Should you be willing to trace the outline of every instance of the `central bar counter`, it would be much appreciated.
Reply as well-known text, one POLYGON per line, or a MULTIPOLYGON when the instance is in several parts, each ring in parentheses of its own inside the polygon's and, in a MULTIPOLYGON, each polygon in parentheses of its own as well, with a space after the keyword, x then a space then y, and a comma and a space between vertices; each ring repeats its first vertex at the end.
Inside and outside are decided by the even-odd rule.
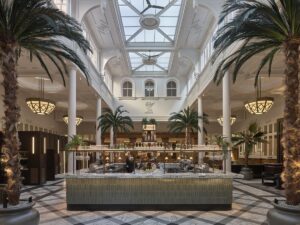
POLYGON ((232 183, 233 175, 229 174, 197 174, 189 173, 163 174, 159 173, 141 174, 95 174, 88 173, 77 175, 66 175, 66 184, 67 206, 68 210, 230 210, 232 203, 232 191, 233 187, 232 183))

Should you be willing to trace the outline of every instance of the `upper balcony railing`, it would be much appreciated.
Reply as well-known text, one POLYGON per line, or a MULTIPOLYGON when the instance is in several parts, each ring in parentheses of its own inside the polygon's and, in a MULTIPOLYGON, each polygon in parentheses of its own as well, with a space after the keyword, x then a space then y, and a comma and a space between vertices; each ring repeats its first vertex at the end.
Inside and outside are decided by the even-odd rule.
MULTIPOLYGON (((113 108, 114 98, 112 94, 104 80, 103 80, 101 75, 99 72, 99 66, 97 66, 98 56, 99 58, 98 49, 95 48, 93 43, 91 43, 91 39, 90 39, 88 34, 85 34, 86 31, 84 29, 84 34, 88 39, 88 40, 91 44, 92 49, 94 53, 85 54, 77 45, 77 44, 71 42, 65 39, 62 41, 66 44, 70 46, 71 44, 72 49, 75 49, 78 55, 84 63, 89 72, 90 77, 89 78, 89 83, 96 91, 107 104, 110 108, 113 108)), ((69 0, 53 0, 54 5, 59 9, 65 12, 66 13, 70 14, 69 9, 69 0)))
POLYGON ((218 24, 214 29, 211 36, 203 49, 200 55, 200 58, 198 63, 200 64, 198 68, 199 68, 198 74, 194 73, 196 72, 194 71, 188 82, 189 84, 189 88, 188 92, 190 93, 194 87, 196 82, 198 79, 203 73, 208 64, 210 63, 211 59, 212 56, 214 52, 214 47, 213 49, 214 43, 214 39, 218 29, 224 25, 224 23, 226 23, 233 19, 235 17, 236 13, 231 13, 224 21, 222 24, 218 24))

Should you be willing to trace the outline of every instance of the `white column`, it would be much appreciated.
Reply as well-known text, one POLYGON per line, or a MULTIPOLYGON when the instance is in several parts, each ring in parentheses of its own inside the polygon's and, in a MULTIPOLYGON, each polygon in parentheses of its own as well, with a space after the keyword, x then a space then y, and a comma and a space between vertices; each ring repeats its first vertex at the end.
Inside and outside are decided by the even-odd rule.
MULTIPOLYGON (((198 131, 198 145, 202 145, 205 144, 204 141, 204 130, 203 121, 202 119, 198 119, 198 126, 200 127, 200 131, 198 131)), ((202 98, 200 95, 198 98, 198 116, 203 117, 204 112, 203 111, 203 107, 202 98)), ((198 163, 201 164, 203 163, 203 158, 205 154, 204 152, 199 152, 198 157, 198 163)))
MULTIPOLYGON (((101 116, 102 110, 101 99, 99 96, 97 100, 96 119, 96 135, 95 140, 96 138, 96 145, 101 145, 101 128, 98 129, 99 124, 99 120, 97 119, 101 116)), ((99 160, 100 158, 100 153, 96 153, 96 159, 99 160)))
MULTIPOLYGON (((223 94, 223 137, 225 137, 228 142, 231 142, 231 126, 230 122, 231 112, 230 90, 230 76, 228 72, 227 72, 223 78, 222 84, 223 94)), ((226 170, 227 172, 231 172, 231 151, 229 151, 227 156, 226 165, 226 170)))
MULTIPOLYGON (((111 127, 110 132, 110 146, 112 147, 117 143, 114 143, 114 134, 113 127, 111 127)), ((114 160, 114 154, 112 151, 110 154, 110 162, 113 162, 114 160)))
POLYGON ((113 147, 115 143, 116 144, 115 142, 114 144, 114 134, 113 127, 111 127, 110 130, 110 146, 113 147))
MULTIPOLYGON (((72 136, 77 134, 76 133, 76 68, 75 66, 71 66, 70 68, 69 66, 69 98, 68 117, 68 138, 70 142, 72 136)), ((69 153, 68 156, 68 173, 73 173, 73 171, 76 171, 76 163, 75 154, 73 153, 69 153)))

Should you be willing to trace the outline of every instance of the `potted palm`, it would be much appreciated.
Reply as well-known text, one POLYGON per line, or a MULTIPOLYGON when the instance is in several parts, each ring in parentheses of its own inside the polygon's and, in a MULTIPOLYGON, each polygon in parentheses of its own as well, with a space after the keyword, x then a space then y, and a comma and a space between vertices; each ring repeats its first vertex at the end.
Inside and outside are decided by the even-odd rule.
POLYGON ((203 117, 198 115, 197 111, 192 110, 189 106, 178 113, 173 112, 170 117, 168 121, 169 121, 169 128, 170 132, 178 133, 184 131, 185 133, 185 144, 186 146, 191 144, 191 133, 199 131, 201 132, 205 132, 206 134, 206 130, 201 131, 198 121, 199 119, 203 121, 206 125, 208 123, 208 119, 206 114, 205 113, 203 117))
POLYGON ((245 161, 245 166, 243 167, 242 168, 240 173, 243 175, 245 180, 249 180, 253 179, 253 172, 249 167, 249 156, 253 150, 254 146, 260 143, 266 143, 266 141, 264 138, 264 132, 261 132, 258 127, 257 123, 251 123, 249 126, 247 131, 243 133, 242 131, 238 133, 232 137, 232 142, 235 147, 242 145, 244 145, 245 149, 244 153, 245 161))
POLYGON ((19 159, 19 147, 20 145, 17 133, 17 126, 20 116, 20 108, 17 102, 18 78, 17 63, 24 51, 29 52, 30 59, 36 59, 52 81, 52 77, 45 59, 52 63, 62 77, 65 85, 64 74, 67 70, 65 59, 77 65, 87 76, 87 71, 83 63, 75 51, 63 42, 62 39, 72 41, 85 51, 90 49, 89 45, 82 34, 81 26, 77 21, 61 11, 53 7, 51 0, 32 0, 28 1, 20 0, 0 0, 0 67, 3 78, 4 96, 5 120, 4 138, 5 142, 3 147, 6 162, 5 169, 7 176, 7 186, 6 190, 9 208, 5 209, 0 208, 0 224, 33 224, 38 224, 39 218, 37 211, 32 209, 33 203, 28 202, 21 204, 20 199, 22 178, 21 177, 19 159), (10 223, 13 215, 14 222, 10 223))
POLYGON ((213 58, 213 63, 224 52, 238 43, 242 45, 227 56, 219 60, 214 80, 219 83, 229 68, 233 68, 233 80, 235 81, 238 75, 240 68, 252 57, 260 53, 266 53, 262 58, 258 66, 256 76, 256 83, 262 69, 267 65, 269 76, 271 72, 273 60, 279 52, 283 53, 285 65, 285 89, 284 96, 285 100, 284 113, 283 137, 281 141, 284 148, 284 170, 282 174, 283 185, 285 189, 286 201, 279 201, 274 203, 275 208, 270 210, 268 214, 268 220, 271 225, 276 224, 297 224, 300 220, 300 194, 299 190, 300 184, 300 149, 299 145, 300 141, 299 98, 299 57, 300 35, 300 1, 296 0, 270 0, 266 1, 254 0, 250 1, 246 0, 227 0, 224 5, 219 21, 220 27, 217 33, 214 44, 215 52, 213 58), (227 24, 224 20, 233 14, 236 14, 227 24))
POLYGON ((224 166, 223 170, 226 175, 226 160, 228 157, 228 149, 230 146, 230 142, 229 142, 226 140, 227 138, 221 135, 216 135, 215 138, 215 143, 222 149, 223 155, 223 166, 224 166))
POLYGON ((112 146, 117 143, 116 142, 117 138, 117 134, 120 132, 124 132, 129 133, 131 128, 132 130, 133 128, 133 123, 132 119, 128 116, 123 115, 129 111, 123 109, 123 106, 118 106, 114 113, 113 111, 109 109, 105 109, 103 113, 99 118, 98 116, 99 124, 97 129, 101 129, 101 132, 104 133, 111 128, 113 132, 113 142, 111 146, 112 146))

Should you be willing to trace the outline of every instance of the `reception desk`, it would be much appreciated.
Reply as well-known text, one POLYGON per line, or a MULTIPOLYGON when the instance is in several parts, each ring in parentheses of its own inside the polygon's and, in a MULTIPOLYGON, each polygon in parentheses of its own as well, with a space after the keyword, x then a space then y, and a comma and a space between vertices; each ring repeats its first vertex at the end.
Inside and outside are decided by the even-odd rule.
POLYGON ((67 206, 69 210, 156 210, 208 210, 212 209, 217 210, 222 210, 231 209, 232 201, 232 175, 218 174, 189 174, 185 173, 179 174, 162 174, 92 174, 70 175, 66 175, 66 184, 67 206))

